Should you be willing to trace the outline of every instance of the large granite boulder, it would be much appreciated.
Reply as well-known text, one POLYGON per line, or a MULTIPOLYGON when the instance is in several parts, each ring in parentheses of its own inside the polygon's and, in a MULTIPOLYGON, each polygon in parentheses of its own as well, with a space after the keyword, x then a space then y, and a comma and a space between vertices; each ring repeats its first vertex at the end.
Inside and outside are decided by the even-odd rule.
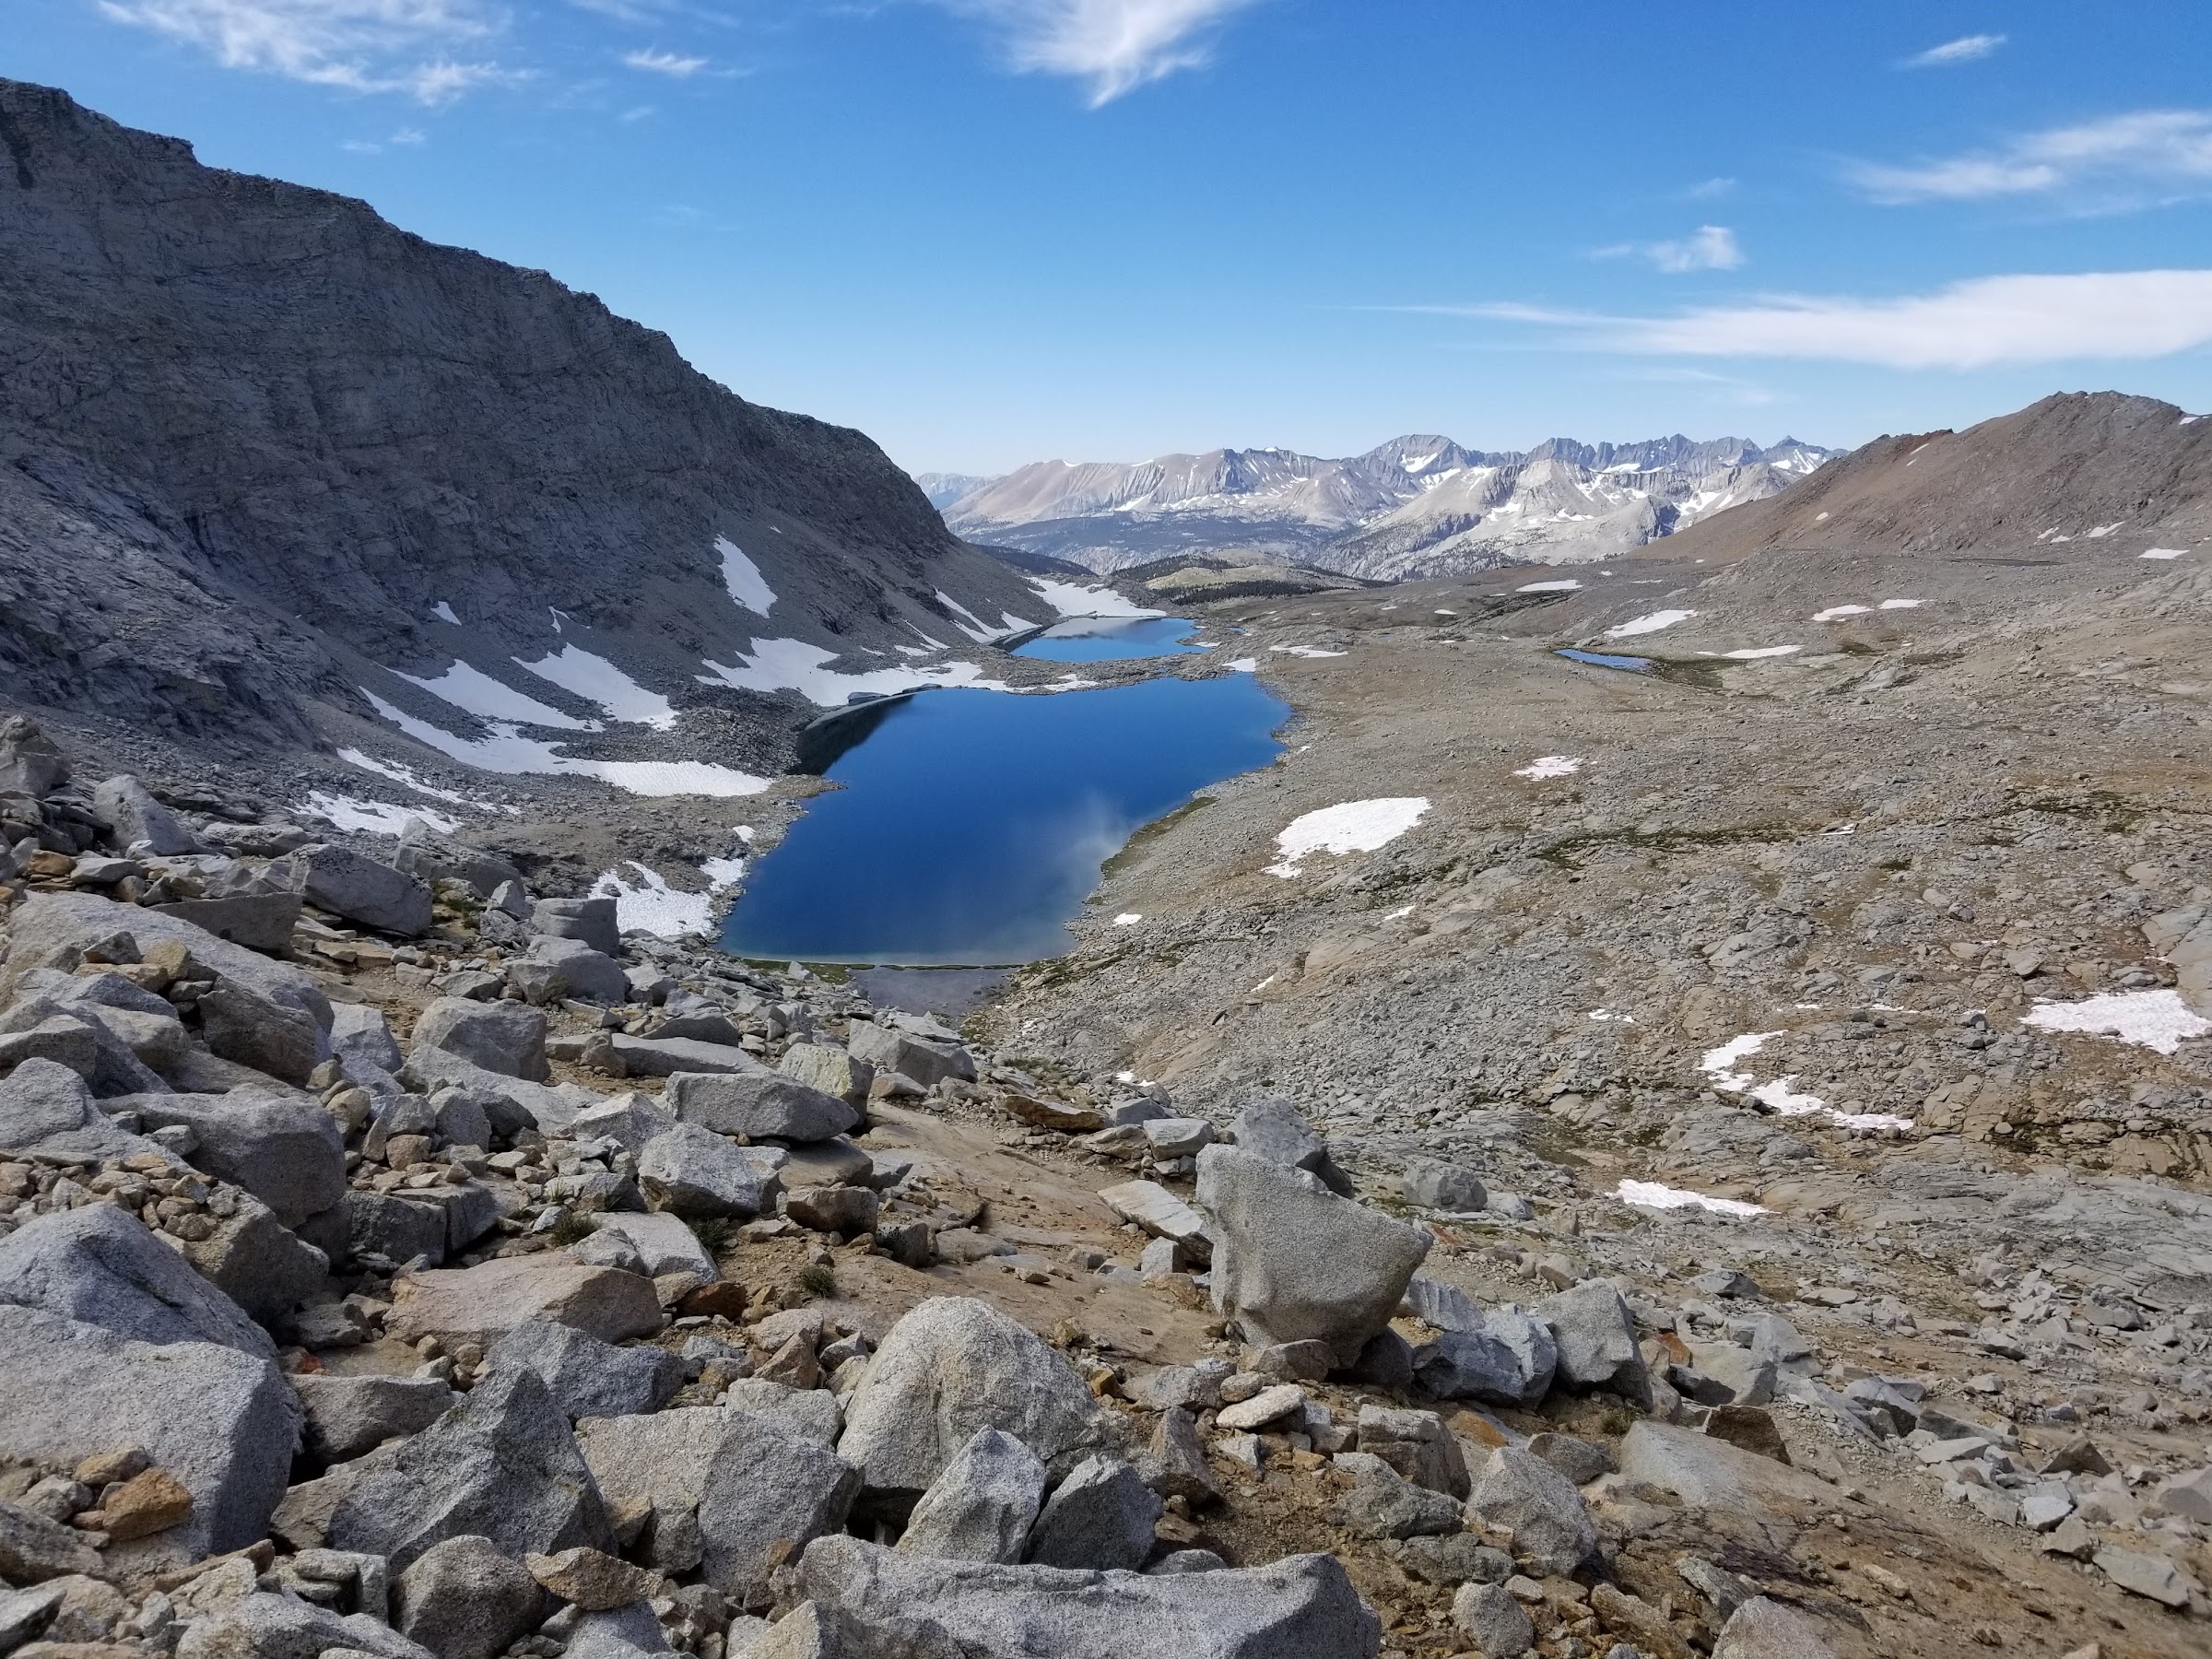
POLYGON ((208 1174, 243 1188, 270 1207, 283 1224, 290 1228, 340 1203, 347 1193, 345 1138, 335 1120, 310 1095, 241 1088, 220 1094, 168 1094, 134 1097, 132 1103, 146 1128, 189 1127, 197 1142, 187 1160, 208 1174))
POLYGON ((1315 1340, 1326 1345, 1338 1365, 1352 1366, 1368 1342, 1385 1328, 1432 1241, 1429 1232, 1335 1194, 1315 1175, 1236 1147, 1215 1144, 1198 1153, 1197 1206, 1207 1216, 1214 1244, 1212 1280, 1215 1307, 1237 1319, 1249 1341, 1261 1345, 1315 1340))
POLYGON ((1380 1619, 1360 1599, 1338 1560, 1328 1555, 1292 1556, 1253 1569, 1157 1576, 950 1560, 898 1552, 843 1535, 817 1538, 799 1559, 798 1591, 856 1637, 855 1646, 837 1650, 842 1659, 883 1659, 912 1653, 958 1653, 964 1659, 1126 1659, 1138 1654, 1173 1655, 1175 1659, 1371 1659, 1380 1651, 1380 1619))
POLYGON ((508 1555, 552 1553, 579 1544, 611 1551, 615 1546, 602 1501, 566 1418, 535 1371, 519 1366, 488 1372, 458 1407, 404 1443, 391 1462, 355 1486, 330 1517, 331 1547, 385 1558, 401 1571, 435 1544, 460 1535, 486 1536, 508 1555))
POLYGON ((302 847, 288 855, 290 884, 316 907, 370 929, 414 938, 429 931, 432 918, 433 897, 430 888, 421 880, 343 846, 327 844, 302 847))
POLYGON ((840 1452, 863 1473, 868 1491, 901 1502, 920 1497, 980 1430, 995 1427, 1027 1445, 1049 1468, 1064 1474, 1097 1447, 1106 1432, 1096 1400, 1071 1363, 1040 1338, 986 1302, 942 1297, 919 1303, 890 1329, 850 1401, 840 1452))
POLYGON ((496 1074, 543 1083, 550 1074, 546 1050, 547 1021, 542 1010, 511 1002, 488 1003, 457 997, 440 997, 429 1004, 417 1020, 412 1040, 415 1046, 442 1050, 496 1074))
POLYGON ((862 1114, 846 1101, 780 1072, 759 1071, 708 1074, 677 1073, 668 1077, 665 1098, 682 1121, 724 1135, 741 1135, 754 1140, 777 1139, 803 1142, 825 1140, 857 1127, 862 1114))
MULTIPOLYGON (((147 1154, 175 1165, 179 1161, 157 1142, 122 1129, 99 1109, 81 1072, 55 1058, 37 1056, 22 1059, 0 1083, 0 1153, 29 1154, 62 1161, 99 1162, 147 1154)), ((82 1027, 89 1052, 92 1036, 90 1027, 82 1027)))
POLYGON ((178 1253, 126 1211, 103 1204, 37 1217, 0 1241, 0 1300, 105 1329, 115 1335, 147 1344, 215 1343, 256 1359, 274 1359, 276 1350, 269 1336, 246 1312, 193 1269, 178 1253))
POLYGON ((30 1307, 0 1305, 0 1457, 65 1466, 118 1446, 135 1445, 192 1495, 192 1510, 178 1524, 109 1550, 110 1568, 165 1565, 243 1547, 265 1535, 270 1513, 283 1496, 299 1435, 300 1410, 293 1394, 271 1359, 236 1347, 198 1340, 150 1343, 30 1307))
POLYGON ((540 1317, 568 1324, 608 1343, 658 1333, 663 1319, 651 1280, 619 1269, 585 1264, 561 1254, 497 1258, 472 1268, 430 1270, 403 1277, 394 1287, 394 1306, 386 1320, 387 1334, 409 1343, 432 1335, 443 1340, 493 1343, 524 1322, 540 1317))

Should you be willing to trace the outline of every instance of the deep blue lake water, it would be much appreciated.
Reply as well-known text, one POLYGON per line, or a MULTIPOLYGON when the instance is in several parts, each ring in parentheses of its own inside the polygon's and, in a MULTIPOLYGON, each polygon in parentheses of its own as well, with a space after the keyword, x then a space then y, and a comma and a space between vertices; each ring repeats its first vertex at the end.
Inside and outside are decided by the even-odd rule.
POLYGON ((997 965, 1036 960, 1070 947, 1066 924, 1099 881, 1103 864, 1138 827, 1180 806, 1204 786, 1269 763, 1282 747, 1272 735, 1290 710, 1250 674, 1200 680, 1162 678, 1111 688, 1030 696, 969 689, 930 690, 896 705, 823 774, 841 788, 814 798, 779 846, 758 862, 724 927, 721 947, 737 956, 782 960, 917 965, 997 965))
POLYGON ((1171 618, 1105 618, 1072 619, 1056 625, 1014 649, 1012 655, 1053 662, 1076 663, 1194 653, 1204 648, 1185 642, 1196 632, 1196 624, 1189 619, 1171 618))

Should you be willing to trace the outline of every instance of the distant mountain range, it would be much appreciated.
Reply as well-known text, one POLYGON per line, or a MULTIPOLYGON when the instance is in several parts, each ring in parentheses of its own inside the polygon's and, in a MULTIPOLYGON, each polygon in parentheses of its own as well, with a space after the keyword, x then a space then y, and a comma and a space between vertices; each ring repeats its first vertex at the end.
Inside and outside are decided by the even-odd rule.
POLYGON ((1552 439, 1527 452, 1473 452, 1441 435, 1406 435, 1355 457, 1330 460, 1272 448, 1167 455, 1141 464, 1039 462, 994 479, 942 473, 916 477, 952 529, 972 542, 1017 547, 1104 572, 1182 555, 1305 564, 1373 579, 1439 576, 1515 562, 1569 563, 1605 560, 1733 506, 1771 497, 1841 453, 1786 437, 1770 448, 1733 437, 1698 443, 1679 435, 1623 445, 1552 439))

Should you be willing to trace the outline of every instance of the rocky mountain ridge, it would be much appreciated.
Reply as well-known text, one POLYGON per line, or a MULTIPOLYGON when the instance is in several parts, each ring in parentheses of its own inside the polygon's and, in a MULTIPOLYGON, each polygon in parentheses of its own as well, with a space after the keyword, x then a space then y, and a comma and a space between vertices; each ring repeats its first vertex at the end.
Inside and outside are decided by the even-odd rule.
POLYGON ((670 781, 724 794, 782 765, 793 727, 893 670, 923 679, 996 631, 1054 618, 1035 586, 950 535, 922 493, 862 434, 747 403, 689 367, 670 342, 552 278, 399 231, 358 200, 199 166, 184 142, 123 127, 49 88, 0 81, 0 661, 14 701, 111 735, 143 734, 226 761, 351 748, 419 770, 455 762, 510 776, 574 773, 653 789, 670 781))
POLYGON ((1324 459, 1280 450, 1221 450, 1135 464, 1041 462, 990 481, 928 474, 925 485, 955 530, 980 542, 1006 544, 1109 571, 1179 554, 1232 558, 1243 563, 1294 562, 1372 579, 1433 576, 1514 562, 1575 563, 1610 559, 1735 505, 1774 495, 1837 453, 1787 438, 1769 449, 1735 438, 1696 443, 1680 436, 1628 444, 1586 444, 1555 438, 1528 452, 1474 453, 1440 435, 1406 435, 1350 459, 1324 459))
POLYGON ((2157 399, 2107 392, 2058 394, 1960 431, 1884 436, 1821 469, 1784 499, 1763 500, 1723 520, 1711 517, 1668 552, 1716 561, 1777 549, 1888 555, 1965 548, 2006 548, 2024 558, 2055 560, 2097 557, 2124 545, 2138 555, 2159 546, 2177 559, 2212 535, 2212 421, 2157 399))

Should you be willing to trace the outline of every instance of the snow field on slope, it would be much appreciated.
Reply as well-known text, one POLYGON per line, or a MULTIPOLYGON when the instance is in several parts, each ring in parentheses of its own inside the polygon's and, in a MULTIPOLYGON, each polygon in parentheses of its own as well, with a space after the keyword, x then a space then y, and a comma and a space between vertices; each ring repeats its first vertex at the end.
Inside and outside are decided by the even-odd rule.
POLYGON ((2177 989, 2159 989, 2136 992, 2105 994, 2073 1002, 2039 1000, 2024 1018, 2023 1023, 2046 1030, 2100 1036, 2149 1048, 2163 1054, 2172 1054, 2183 1041, 2212 1032, 2212 1022, 2184 1005, 2177 989))
POLYGON ((645 724, 658 730, 673 729, 677 723, 677 712, 665 697, 638 684, 610 661, 568 644, 560 652, 533 663, 512 658, 520 667, 600 706, 614 720, 645 724))
POLYGON ((1641 616, 1604 630, 1604 637, 1610 639, 1627 638, 1658 631, 1697 616, 1697 611, 1685 609, 1664 609, 1641 616))
POLYGON ((1428 797, 1388 797, 1346 803, 1308 813, 1294 820, 1277 835, 1277 862, 1265 866, 1266 873, 1287 879, 1300 875, 1300 862, 1318 851, 1339 854, 1376 850, 1409 831, 1430 808, 1428 797))
POLYGON ((769 586, 756 563, 726 538, 717 537, 713 547, 722 558, 722 573, 725 590, 736 605, 765 618, 778 597, 769 586))

